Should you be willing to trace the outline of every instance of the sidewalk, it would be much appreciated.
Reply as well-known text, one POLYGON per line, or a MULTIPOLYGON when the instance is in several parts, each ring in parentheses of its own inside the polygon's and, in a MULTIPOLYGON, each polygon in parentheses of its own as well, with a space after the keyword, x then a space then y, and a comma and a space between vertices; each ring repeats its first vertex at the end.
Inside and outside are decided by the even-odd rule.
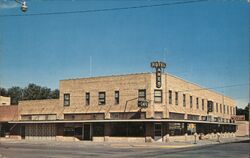
POLYGON ((221 142, 217 142, 216 140, 198 140, 196 144, 192 141, 184 142, 162 142, 144 143, 124 142, 101 142, 81 141, 77 142, 49 141, 40 141, 20 140, 16 140, 6 139, 0 138, 0 143, 11 143, 24 144, 45 145, 50 146, 54 146, 73 147, 71 146, 78 147, 86 147, 93 146, 99 148, 97 147, 120 148, 174 148, 185 148, 196 147, 213 145, 237 142, 249 140, 249 137, 236 137, 234 138, 225 138, 221 139, 221 142))
POLYGON ((125 146, 137 148, 187 148, 192 147, 205 146, 219 144, 223 144, 237 142, 243 141, 250 140, 249 137, 237 137, 233 138, 224 138, 219 142, 218 142, 215 140, 198 140, 195 145, 194 141, 182 142, 163 142, 145 143, 132 143, 134 144, 128 143, 127 144, 121 143, 112 143, 111 145, 114 147, 119 147, 124 145, 125 146))

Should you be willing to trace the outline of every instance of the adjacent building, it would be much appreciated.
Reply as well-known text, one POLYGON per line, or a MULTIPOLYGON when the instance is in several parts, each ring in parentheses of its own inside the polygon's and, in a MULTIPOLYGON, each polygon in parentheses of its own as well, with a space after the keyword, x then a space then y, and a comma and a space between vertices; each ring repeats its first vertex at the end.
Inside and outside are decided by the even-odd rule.
POLYGON ((39 140, 80 140, 103 141, 132 141, 151 142, 168 141, 185 137, 185 139, 191 138, 194 133, 204 134, 219 133, 233 133, 236 129, 235 123, 231 120, 231 116, 236 114, 236 108, 234 100, 217 92, 208 89, 169 74, 164 73, 161 69, 156 69, 156 73, 144 73, 121 75, 72 79, 60 80, 60 99, 20 101, 18 107, 18 116, 16 121, 9 121, 13 127, 10 135, 24 139, 39 140))
POLYGON ((16 106, 11 106, 10 103, 10 97, 6 97, 0 96, 0 137, 4 137, 9 136, 12 125, 7 122, 12 121, 17 121, 18 119, 18 107, 16 106))

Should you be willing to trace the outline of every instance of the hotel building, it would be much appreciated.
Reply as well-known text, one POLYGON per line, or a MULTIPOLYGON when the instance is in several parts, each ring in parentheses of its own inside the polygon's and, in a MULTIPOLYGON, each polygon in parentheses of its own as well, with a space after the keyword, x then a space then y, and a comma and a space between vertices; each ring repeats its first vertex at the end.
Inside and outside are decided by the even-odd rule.
POLYGON ((235 132, 236 126, 231 119, 231 115, 236 115, 236 106, 234 100, 219 93, 184 80, 178 77, 165 73, 160 69, 156 69, 156 73, 144 73, 96 77, 85 78, 67 79, 60 81, 60 99, 36 100, 20 101, 18 107, 18 115, 15 120, 8 121, 11 125, 10 135, 21 139, 38 140, 78 140, 107 141, 111 142, 118 141, 157 142, 164 142, 176 140, 184 140, 193 139, 193 134, 197 133, 204 136, 219 132, 223 134, 231 134, 235 132))

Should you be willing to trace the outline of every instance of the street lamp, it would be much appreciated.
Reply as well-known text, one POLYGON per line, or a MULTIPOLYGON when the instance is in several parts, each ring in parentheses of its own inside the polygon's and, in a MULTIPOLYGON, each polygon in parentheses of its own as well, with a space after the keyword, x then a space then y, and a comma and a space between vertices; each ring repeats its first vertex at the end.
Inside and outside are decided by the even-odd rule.
POLYGON ((17 3, 21 4, 21 10, 22 12, 26 12, 28 8, 28 6, 27 6, 25 1, 15 0, 17 3))

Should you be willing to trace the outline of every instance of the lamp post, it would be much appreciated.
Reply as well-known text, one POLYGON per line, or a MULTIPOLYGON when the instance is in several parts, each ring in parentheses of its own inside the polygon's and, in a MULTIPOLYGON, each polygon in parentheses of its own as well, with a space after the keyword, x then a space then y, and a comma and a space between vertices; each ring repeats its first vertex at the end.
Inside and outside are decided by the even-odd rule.
POLYGON ((21 10, 22 12, 26 12, 28 8, 28 6, 27 6, 25 1, 24 0, 22 1, 18 0, 14 0, 18 3, 21 4, 21 10))

